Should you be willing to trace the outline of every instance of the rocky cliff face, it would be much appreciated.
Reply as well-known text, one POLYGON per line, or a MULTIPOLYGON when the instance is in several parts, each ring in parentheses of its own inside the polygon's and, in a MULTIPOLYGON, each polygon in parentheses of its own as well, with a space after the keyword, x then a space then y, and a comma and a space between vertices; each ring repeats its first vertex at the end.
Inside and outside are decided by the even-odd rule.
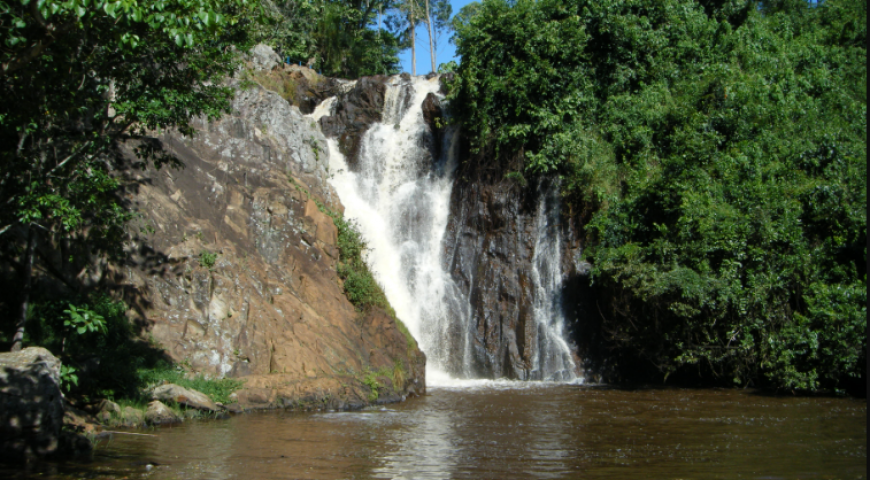
POLYGON ((445 266, 451 273, 454 279, 468 295, 472 310, 473 346, 472 366, 477 376, 525 379, 531 364, 535 330, 531 315, 533 297, 530 274, 531 270, 533 210, 527 197, 506 183, 490 185, 478 183, 459 184, 454 187, 451 203, 451 215, 445 240, 445 266))
MULTIPOLYGON (((586 313, 588 301, 580 292, 586 281, 586 274, 579 259, 581 243, 567 221, 563 225, 557 203, 547 199, 554 191, 532 186, 523 187, 466 162, 454 185, 451 200, 451 214, 444 242, 444 267, 467 296, 471 311, 467 326, 471 331, 471 365, 475 376, 494 378, 504 377, 523 380, 542 379, 568 379, 583 375, 583 366, 571 335, 580 333, 578 319, 586 313), (544 322, 550 321, 559 316, 562 327, 549 328, 544 322), (561 345, 556 335, 568 340, 568 345, 561 345), (546 283, 548 268, 550 277, 558 281, 546 283), (558 242, 547 248, 546 241, 558 242), (554 254, 559 258, 546 258, 554 254)), ((451 331, 457 337, 465 332, 451 331)))
MULTIPOLYGON (((237 91, 232 114, 216 122, 198 121, 199 134, 192 138, 166 131, 150 141, 150 146, 172 152, 186 164, 183 170, 146 171, 137 177, 128 198, 143 215, 140 225, 145 233, 129 244, 130 262, 113 270, 114 280, 125 288, 137 319, 174 360, 208 376, 244 378, 246 387, 236 394, 240 404, 251 407, 277 407, 304 404, 346 409, 375 399, 392 400, 424 391, 424 355, 401 333, 392 317, 379 310, 361 313, 346 299, 336 267, 339 256, 336 227, 327 212, 344 210, 327 181, 326 141, 315 122, 274 92, 255 86, 237 91), (377 371, 382 389, 374 393, 361 383, 366 371, 377 371)), ((130 156, 137 145, 128 145, 125 152, 130 156)))

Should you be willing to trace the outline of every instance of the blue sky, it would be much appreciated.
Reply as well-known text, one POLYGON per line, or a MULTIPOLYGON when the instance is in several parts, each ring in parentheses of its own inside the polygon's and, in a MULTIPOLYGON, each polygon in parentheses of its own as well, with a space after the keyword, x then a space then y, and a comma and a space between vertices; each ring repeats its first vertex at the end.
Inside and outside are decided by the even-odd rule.
MULTIPOLYGON (((431 70, 428 35, 424 24, 417 27, 416 44, 417 46, 416 51, 417 75, 423 75, 428 74, 431 70)), ((451 60, 458 60, 455 54, 455 47, 448 41, 449 35, 442 34, 437 47, 436 58, 436 66, 451 60)), ((401 67, 403 72, 411 73, 411 51, 409 49, 399 54, 401 67)), ((454 15, 465 5, 472 2, 474 0, 451 0, 452 10, 454 15)))

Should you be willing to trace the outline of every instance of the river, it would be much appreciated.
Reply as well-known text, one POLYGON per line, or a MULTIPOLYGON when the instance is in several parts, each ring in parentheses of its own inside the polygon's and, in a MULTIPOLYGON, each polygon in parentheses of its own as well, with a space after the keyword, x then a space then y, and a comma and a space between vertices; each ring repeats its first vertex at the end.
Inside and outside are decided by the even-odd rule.
POLYGON ((226 420, 189 421, 178 426, 139 431, 154 436, 116 435, 99 443, 92 462, 42 463, 26 471, 0 469, 0 476, 7 478, 170 479, 602 479, 656 478, 728 479, 866 478, 866 403, 853 398, 775 396, 742 390, 654 388, 632 389, 560 384, 477 381, 451 388, 431 388, 428 395, 363 411, 296 413, 277 411, 241 414, 226 420))

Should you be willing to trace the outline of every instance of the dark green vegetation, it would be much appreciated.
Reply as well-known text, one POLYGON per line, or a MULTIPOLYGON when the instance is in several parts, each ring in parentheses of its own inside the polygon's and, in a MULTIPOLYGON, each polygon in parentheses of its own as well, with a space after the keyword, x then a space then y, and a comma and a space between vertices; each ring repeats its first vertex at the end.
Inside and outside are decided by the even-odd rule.
POLYGON ((586 223, 587 258, 594 265, 593 280, 608 355, 626 375, 641 361, 667 375, 715 377, 720 381, 813 391, 839 387, 847 378, 861 376, 866 356, 866 2, 829 0, 819 5, 796 0, 771 2, 656 0, 494 0, 483 2, 457 25, 457 46, 463 59, 451 92, 457 116, 470 136, 473 162, 493 167, 521 183, 537 175, 559 175, 567 211, 586 223))
POLYGON ((300 0, 280 1, 263 0, 262 7, 265 14, 263 22, 253 26, 254 38, 273 47, 284 58, 289 57, 292 64, 310 65, 324 75, 333 77, 356 78, 360 76, 398 73, 398 54, 401 44, 398 32, 384 14, 394 9, 396 1, 388 0, 375 0, 371 1, 351 0, 332 1, 322 0, 300 0))
POLYGON ((228 111, 232 90, 221 83, 237 65, 228 46, 244 42, 244 33, 238 25, 249 6, 245 0, 222 2, 207 0, 168 0, 138 4, 102 1, 40 2, 23 0, 0 2, 0 25, 4 39, 0 57, 0 162, 0 259, 6 275, 22 288, 18 310, 7 312, 18 319, 13 348, 20 348, 33 278, 50 278, 67 291, 81 295, 101 281, 93 277, 106 259, 120 259, 129 221, 136 215, 126 206, 120 193, 128 171, 149 165, 178 164, 177 160, 152 147, 146 137, 153 131, 173 127, 186 134, 194 133, 188 121, 199 114, 213 119, 228 111), (139 140, 139 158, 132 161, 113 153, 117 142, 139 140))
POLYGON ((364 261, 363 256, 366 244, 356 226, 341 215, 331 215, 338 229, 338 245, 340 257, 338 269, 338 273, 344 281, 344 289, 349 300, 359 308, 363 309, 374 306, 392 310, 381 288, 377 283, 364 261))
MULTIPOLYGON (((152 132, 171 127, 191 135, 190 119, 200 114, 215 119, 229 109, 232 90, 221 82, 238 66, 230 45, 247 46, 247 36, 240 24, 251 15, 249 1, 167 0, 141 3, 73 0, 64 2, 0 1, 0 96, 0 196, 0 263, 3 280, 2 307, 4 340, 15 350, 25 345, 44 345, 62 359, 64 388, 77 396, 138 399, 142 387, 167 379, 187 382, 156 346, 142 340, 126 316, 127 306, 104 293, 106 262, 124 261, 123 242, 131 236, 129 222, 137 216, 123 200, 130 169, 180 163, 148 143, 152 132), (138 159, 125 158, 115 153, 118 142, 138 142, 138 159)), ((210 393, 219 394, 236 385, 198 380, 210 393)))
POLYGON ((381 308, 393 318, 398 328, 406 338, 409 355, 417 346, 416 341, 402 321, 397 317, 382 288, 377 282, 364 260, 363 256, 366 248, 366 244, 357 227, 353 222, 346 220, 342 214, 326 209, 325 211, 333 220, 338 230, 338 236, 339 262, 337 270, 340 277, 343 281, 345 294, 351 303, 363 311, 373 307, 381 308))

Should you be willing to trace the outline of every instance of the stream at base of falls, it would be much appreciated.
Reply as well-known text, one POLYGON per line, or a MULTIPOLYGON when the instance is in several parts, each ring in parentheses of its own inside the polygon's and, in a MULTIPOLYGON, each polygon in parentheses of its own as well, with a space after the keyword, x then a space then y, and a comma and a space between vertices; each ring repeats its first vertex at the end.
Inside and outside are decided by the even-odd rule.
POLYGON ((862 399, 823 397, 772 396, 749 391, 708 389, 622 389, 581 385, 480 381, 454 388, 432 387, 428 395, 399 403, 356 412, 295 413, 276 411, 237 415, 227 420, 192 421, 176 426, 137 432, 155 436, 118 435, 98 445, 92 463, 39 463, 26 472, 0 467, 1 478, 80 479, 502 479, 623 479, 646 478, 738 479, 866 478, 866 402, 862 399))

